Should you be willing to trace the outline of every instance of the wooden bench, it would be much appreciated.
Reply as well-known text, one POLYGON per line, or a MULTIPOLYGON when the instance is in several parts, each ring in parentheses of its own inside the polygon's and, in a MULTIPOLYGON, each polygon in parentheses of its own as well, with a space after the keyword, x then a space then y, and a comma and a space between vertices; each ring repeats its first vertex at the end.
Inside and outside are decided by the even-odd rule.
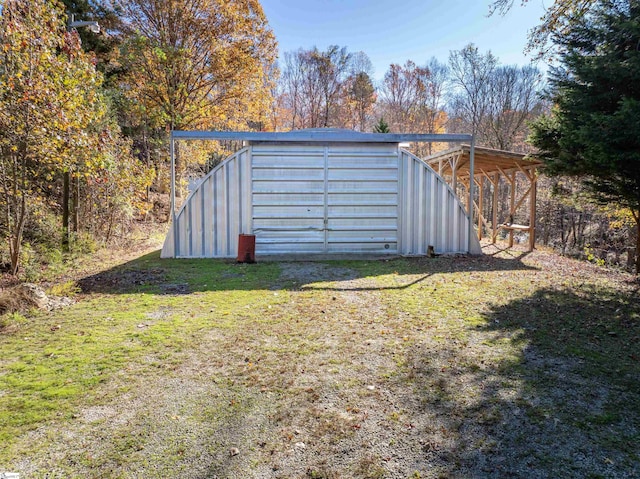
MULTIPOLYGON (((509 247, 513 247, 514 237, 513 233, 516 231, 526 232, 530 233, 529 248, 530 252, 533 248, 533 241, 531 235, 532 227, 529 225, 523 225, 511 223, 506 223, 498 225, 498 230, 503 229, 509 231, 509 247)), ((495 233, 494 235, 494 243, 495 241, 495 233)))
POLYGON ((530 225, 511 224, 507 224, 505 223, 498 226, 499 229, 504 229, 512 231, 518 231, 529 232, 531 228, 530 225))

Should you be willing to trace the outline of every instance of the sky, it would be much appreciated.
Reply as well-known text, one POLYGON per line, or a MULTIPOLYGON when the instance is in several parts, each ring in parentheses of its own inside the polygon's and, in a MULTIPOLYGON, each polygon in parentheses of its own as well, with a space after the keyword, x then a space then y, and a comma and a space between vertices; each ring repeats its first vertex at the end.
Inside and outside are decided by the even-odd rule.
MULTIPOLYGON (((544 11, 544 0, 529 0, 526 6, 521 6, 521 0, 515 0, 512 10, 504 17, 497 14, 488 17, 490 0, 261 0, 262 7, 279 44, 280 55, 287 51, 317 47, 323 51, 330 45, 346 46, 349 52, 363 51, 368 55, 374 65, 374 79, 381 80, 391 63, 403 64, 409 59, 421 66, 433 56, 442 62, 447 62, 450 50, 458 50, 473 42, 483 54, 489 50, 504 64, 529 65, 531 58, 524 55, 528 31, 539 23, 544 11)), ((552 0, 545 0, 549 5, 552 0)))

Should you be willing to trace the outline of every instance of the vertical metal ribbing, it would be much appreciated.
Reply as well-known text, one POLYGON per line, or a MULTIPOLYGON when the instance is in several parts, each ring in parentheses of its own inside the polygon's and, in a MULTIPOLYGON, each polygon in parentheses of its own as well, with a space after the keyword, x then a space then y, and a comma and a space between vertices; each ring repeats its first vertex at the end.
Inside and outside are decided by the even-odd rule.
POLYGON ((201 256, 204 257, 206 256, 206 245, 205 222, 205 201, 206 191, 204 181, 198 187, 200 191, 199 191, 201 202, 200 220, 201 236, 201 256))
POLYGON ((404 184, 404 173, 403 168, 405 155, 399 147, 397 147, 397 153, 398 161, 397 165, 398 169, 398 182, 396 198, 397 210, 397 249, 398 253, 405 253, 405 243, 406 239, 403 230, 404 220, 403 222, 404 208, 403 200, 404 184))
POLYGON ((437 179, 434 173, 430 173, 430 198, 428 210, 429 212, 429 226, 428 243, 436 247, 437 243, 437 228, 436 217, 437 195, 437 179))
POLYGON ((190 203, 186 205, 184 212, 186 213, 187 230, 186 228, 186 237, 188 249, 188 256, 193 256, 193 215, 194 205, 190 203))
POLYGON ((467 245, 467 253, 471 253, 471 239, 473 235, 473 211, 474 189, 474 178, 475 174, 474 170, 475 154, 475 134, 471 140, 470 152, 469 175, 469 201, 468 222, 467 245))
POLYGON ((228 256, 230 253, 230 245, 231 239, 230 232, 231 208, 229 200, 230 192, 230 179, 229 168, 232 162, 229 162, 224 169, 225 171, 225 183, 223 186, 224 190, 225 202, 225 207, 224 212, 225 218, 226 249, 224 254, 228 256))
POLYGON ((328 153, 329 147, 325 145, 324 150, 324 215, 324 252, 328 252, 328 209, 329 187, 329 166, 328 153))
POLYGON ((236 168, 237 176, 237 183, 236 196, 237 194, 236 202, 238 209, 238 233, 245 233, 243 229, 243 207, 241 202, 244 195, 242 193, 242 177, 243 179, 242 170, 241 155, 236 154, 236 160, 237 164, 236 168))
POLYGON ((407 220, 405 226, 407 245, 407 251, 409 254, 413 254, 413 247, 414 243, 412 223, 413 208, 413 204, 411 200, 412 196, 413 176, 413 166, 415 161, 413 158, 409 158, 405 165, 406 176, 405 179, 405 190, 403 196, 403 200, 405 207, 405 217, 407 220))
POLYGON ((217 212, 218 204, 217 199, 218 193, 217 178, 218 174, 216 171, 211 177, 213 185, 212 187, 213 191, 212 212, 212 219, 213 241, 213 256, 218 256, 219 240, 219 220, 217 212))
POLYGON ((420 168, 419 175, 420 175, 419 182, 419 195, 418 204, 420 225, 419 238, 420 254, 422 254, 426 251, 427 217, 426 211, 427 205, 426 201, 428 188, 427 183, 428 173, 425 168, 420 168))
POLYGON ((246 229, 249 234, 253 234, 253 201, 254 199, 252 182, 253 160, 253 146, 250 146, 246 154, 246 158, 245 163, 247 171, 246 170, 245 181, 246 191, 243 197, 248 198, 247 203, 246 220, 248 225, 246 229))

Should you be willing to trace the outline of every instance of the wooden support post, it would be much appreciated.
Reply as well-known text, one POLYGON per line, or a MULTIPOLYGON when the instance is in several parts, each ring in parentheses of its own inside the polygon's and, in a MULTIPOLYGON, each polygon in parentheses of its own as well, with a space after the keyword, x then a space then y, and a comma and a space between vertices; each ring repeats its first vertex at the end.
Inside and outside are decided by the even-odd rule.
MULTIPOLYGON (((509 221, 512 222, 514 221, 515 207, 516 179, 516 171, 511 172, 510 187, 510 216, 509 221)), ((509 233, 509 248, 513 247, 514 239, 514 230, 510 228, 509 233)))
POLYGON ((530 201, 530 215, 529 246, 529 251, 531 251, 535 248, 536 232, 536 212, 537 190, 537 173, 534 169, 531 176, 530 201))
POLYGON ((457 195, 457 182, 458 180, 457 175, 457 171, 459 156, 456 156, 450 160, 451 174, 451 186, 455 194, 457 195))
POLYGON ((478 241, 482 240, 483 236, 483 226, 482 222, 483 208, 483 192, 484 178, 481 174, 479 177, 478 194, 479 192, 478 207, 478 241))
POLYGON ((495 244, 496 242, 498 232, 497 217, 498 190, 499 186, 500 176, 500 172, 494 173, 493 190, 492 215, 492 243, 495 244))

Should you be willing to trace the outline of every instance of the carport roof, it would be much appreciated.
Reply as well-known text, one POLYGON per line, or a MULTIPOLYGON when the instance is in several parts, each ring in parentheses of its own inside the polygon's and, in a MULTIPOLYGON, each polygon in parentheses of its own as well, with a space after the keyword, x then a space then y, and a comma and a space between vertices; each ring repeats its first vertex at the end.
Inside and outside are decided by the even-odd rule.
MULTIPOLYGON (((506 173, 512 171, 530 170, 539 168, 543 163, 525 154, 475 146, 474 151, 474 175, 482 174, 489 175, 495 173, 506 173)), ((437 153, 424 159, 430 166, 437 167, 441 175, 448 176, 452 174, 452 169, 455 168, 455 172, 458 177, 468 177, 470 161, 470 145, 463 144, 454 148, 437 153)))

